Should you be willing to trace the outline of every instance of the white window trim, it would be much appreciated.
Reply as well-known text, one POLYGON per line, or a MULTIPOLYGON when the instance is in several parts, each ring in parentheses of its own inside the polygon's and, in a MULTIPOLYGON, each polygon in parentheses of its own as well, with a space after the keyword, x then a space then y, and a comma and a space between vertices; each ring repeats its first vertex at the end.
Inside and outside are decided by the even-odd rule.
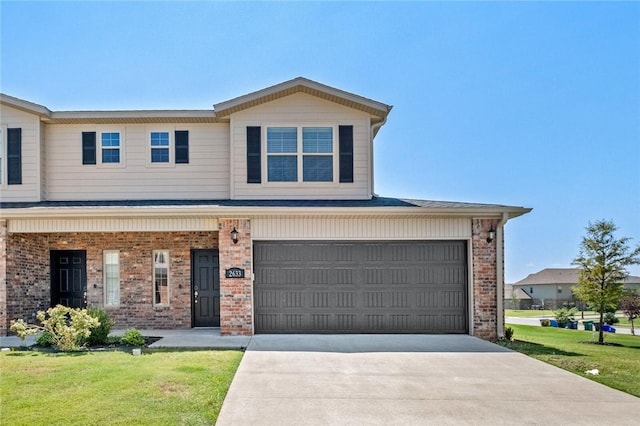
POLYGON ((339 182, 339 153, 338 128, 339 124, 323 122, 315 123, 297 123, 293 124, 288 122, 280 123, 270 122, 266 124, 261 124, 261 140, 265 142, 261 144, 261 161, 262 185, 267 186, 296 186, 303 185, 306 187, 318 186, 316 187, 338 186, 339 182), (303 181, 303 156, 306 155, 319 155, 332 156, 333 177, 333 181, 303 181), (303 153, 303 142, 302 129, 306 127, 327 127, 332 129, 332 153, 303 153), (297 129, 297 153, 268 153, 268 144, 267 135, 268 129, 274 127, 292 127, 297 129), (296 156, 297 164, 297 180, 289 182, 268 181, 268 158, 270 155, 277 156, 296 156))
POLYGON ((124 128, 116 128, 108 127, 106 128, 88 129, 80 131, 80 137, 82 136, 82 132, 91 131, 96 131, 96 166, 104 168, 122 168, 126 167, 125 142, 126 138, 124 128), (120 137, 120 161, 117 163, 103 163, 102 158, 102 133, 119 133, 120 137))
POLYGON ((175 150, 174 146, 175 142, 175 128, 158 127, 156 128, 147 128, 147 138, 146 142, 147 150, 147 167, 156 168, 160 168, 175 167, 175 150), (168 148, 169 152, 169 161, 162 163, 156 163, 152 162, 152 158, 151 133, 168 133, 169 137, 169 144, 168 148))
POLYGON ((170 305, 171 294, 170 277, 170 254, 169 250, 163 249, 153 250, 152 257, 152 294, 153 306, 158 307, 165 307, 170 305), (156 254, 162 252, 166 253, 166 259, 167 281, 167 303, 156 303, 156 264, 155 262, 156 254))
POLYGON ((104 304, 105 308, 117 307, 120 306, 121 286, 121 278, 120 273, 121 265, 119 251, 117 250, 103 250, 103 266, 104 300, 104 304), (113 304, 108 304, 107 287, 107 256, 110 254, 116 254, 118 262, 118 299, 117 303, 113 304))

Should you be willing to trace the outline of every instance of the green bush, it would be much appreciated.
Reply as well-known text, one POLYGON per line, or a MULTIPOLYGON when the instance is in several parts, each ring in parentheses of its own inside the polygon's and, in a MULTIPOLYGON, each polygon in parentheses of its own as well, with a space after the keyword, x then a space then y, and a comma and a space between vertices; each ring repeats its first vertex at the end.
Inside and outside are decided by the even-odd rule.
POLYGON ((53 344, 53 336, 48 331, 44 331, 38 338, 36 341, 36 345, 42 347, 51 347, 53 344))
POLYGON ((90 308, 86 310, 90 316, 97 319, 101 325, 92 329, 91 328, 91 333, 87 339, 86 343, 89 345, 102 345, 107 342, 107 338, 110 332, 113 325, 113 322, 109 316, 106 312, 97 308, 90 308))
POLYGON ((540 322, 541 322, 541 326, 544 327, 549 327, 550 325, 550 320, 546 319, 541 319, 540 322))
POLYGON ((92 329, 100 325, 99 321, 88 314, 86 309, 75 309, 58 305, 45 311, 39 311, 36 317, 42 326, 28 324, 22 319, 11 322, 10 330, 16 333, 19 338, 23 339, 30 335, 36 334, 40 332, 49 332, 51 343, 56 349, 64 351, 75 351, 82 348, 92 329))
POLYGON ((619 322, 619 318, 616 317, 614 312, 607 312, 606 314, 605 312, 603 319, 605 324, 613 325, 619 322))
POLYGON ((141 333, 136 329, 131 329, 126 331, 120 339, 120 343, 131 346, 142 346, 145 344, 145 340, 141 333))
POLYGON ((566 308, 560 308, 560 309, 553 311, 555 317, 558 323, 558 327, 564 327, 568 323, 575 321, 575 316, 579 311, 575 308, 568 309, 566 308))
POLYGON ((505 327, 504 332, 504 336, 507 341, 511 341, 513 340, 514 330, 512 327, 505 327))

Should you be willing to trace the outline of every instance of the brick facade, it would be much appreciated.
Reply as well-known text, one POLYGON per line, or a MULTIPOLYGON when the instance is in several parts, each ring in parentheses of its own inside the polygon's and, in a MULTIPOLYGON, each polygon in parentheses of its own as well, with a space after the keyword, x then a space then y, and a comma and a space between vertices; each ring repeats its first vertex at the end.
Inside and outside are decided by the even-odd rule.
POLYGON ((486 219, 472 219, 472 241, 473 299, 473 335, 485 340, 496 341, 498 329, 497 317, 498 313, 497 288, 497 240, 487 242, 488 229, 495 228, 497 221, 486 219))
POLYGON ((148 232, 33 234, 10 234, 7 239, 7 251, 6 262, 7 280, 6 285, 7 315, 3 323, 5 327, 10 320, 20 318, 33 322, 37 311, 50 307, 50 250, 85 250, 87 257, 87 305, 105 309, 115 321, 115 327, 122 328, 128 327, 166 329, 191 327, 191 249, 215 249, 218 245, 218 232, 148 232), (120 307, 104 307, 103 280, 103 250, 118 250, 120 258, 120 307), (169 289, 170 297, 168 306, 153 306, 152 252, 161 249, 169 250, 169 289))
POLYGON ((250 220, 246 219, 219 219, 219 232, 220 238, 219 245, 220 267, 221 272, 220 309, 221 323, 220 330, 222 335, 253 335, 253 313, 252 280, 253 273, 252 264, 252 246, 250 220), (225 270, 235 267, 245 269, 245 278, 225 278, 225 270), (238 232, 238 240, 235 244, 231 238, 231 231, 235 228, 238 232))

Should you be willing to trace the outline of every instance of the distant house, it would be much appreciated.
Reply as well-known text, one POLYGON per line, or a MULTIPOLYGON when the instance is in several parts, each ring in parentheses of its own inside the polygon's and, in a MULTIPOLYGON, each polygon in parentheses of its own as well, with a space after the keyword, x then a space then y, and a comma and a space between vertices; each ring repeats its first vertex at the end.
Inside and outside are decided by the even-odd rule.
MULTIPOLYGON (((512 284, 512 289, 520 297, 521 303, 521 309, 533 308, 550 309, 555 309, 564 306, 575 306, 579 301, 573 294, 572 287, 578 283, 578 268, 547 268, 535 273, 529 275, 524 279, 512 284)), ((640 290, 640 277, 636 276, 628 276, 625 282, 625 288, 640 290)), ((505 290, 505 301, 512 299, 512 293, 505 290)))
POLYGON ((514 284, 505 284, 504 299, 504 305, 505 309, 531 309, 532 303, 532 298, 520 288, 514 288, 514 284))

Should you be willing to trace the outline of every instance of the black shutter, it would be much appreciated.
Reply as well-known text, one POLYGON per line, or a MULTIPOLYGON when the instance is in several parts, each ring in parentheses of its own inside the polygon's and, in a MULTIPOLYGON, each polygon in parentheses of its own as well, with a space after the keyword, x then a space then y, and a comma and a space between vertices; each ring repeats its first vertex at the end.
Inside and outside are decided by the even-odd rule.
POLYGON ((247 183, 261 183, 261 127, 257 126, 252 127, 247 127, 247 183))
POLYGON ((189 131, 175 131, 175 164, 185 164, 189 163, 189 131))
POLYGON ((350 126, 339 126, 339 170, 340 172, 339 183, 352 183, 354 178, 353 175, 353 126, 349 125, 350 126))
POLYGON ((7 184, 22 184, 22 172, 21 149, 21 128, 11 128, 7 130, 7 184))
POLYGON ((96 165, 96 132, 82 132, 82 165, 96 165))

